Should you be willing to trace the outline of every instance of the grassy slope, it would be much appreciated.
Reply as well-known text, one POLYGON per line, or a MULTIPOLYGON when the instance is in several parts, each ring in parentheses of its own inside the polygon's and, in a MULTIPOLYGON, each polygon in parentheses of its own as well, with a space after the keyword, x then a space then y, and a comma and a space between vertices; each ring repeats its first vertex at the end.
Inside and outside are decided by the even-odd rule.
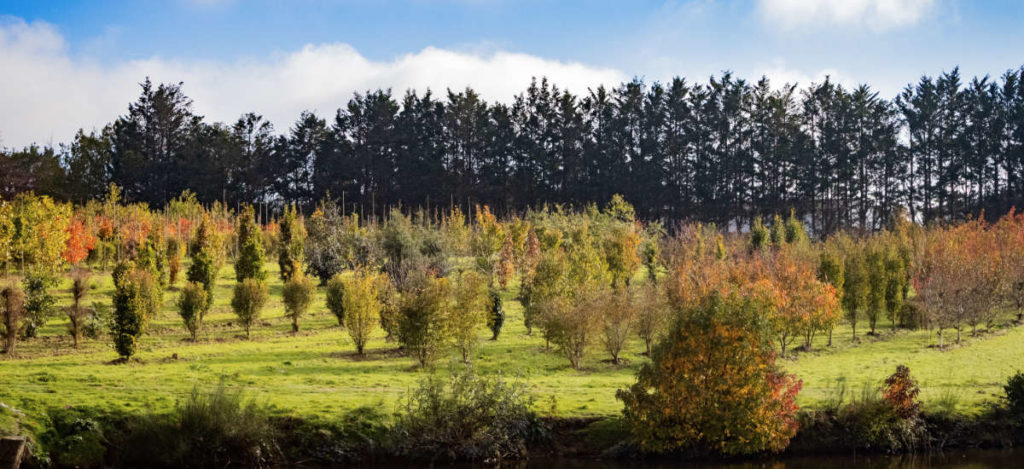
MULTIPOLYGON (((43 337, 19 344, 20 359, 0 358, 0 401, 38 415, 48 407, 68 405, 164 410, 196 386, 213 386, 219 381, 246 389, 250 395, 302 416, 327 416, 355 406, 381 404, 390 411, 400 395, 414 385, 424 372, 416 369, 412 360, 387 353, 395 348, 378 329, 365 357, 355 357, 352 342, 323 305, 322 291, 298 335, 291 335, 289 319, 283 317, 276 266, 269 264, 272 300, 264 312, 264 324, 253 330, 253 341, 244 341, 228 304, 234 280, 230 265, 221 271, 213 313, 207 318, 206 329, 199 343, 190 343, 173 308, 178 289, 166 291, 164 314, 152 321, 139 356, 142 364, 108 365, 116 356, 108 338, 86 340, 78 351, 71 348, 64 319, 53 319, 43 331, 43 337)), ((875 386, 901 362, 908 365, 923 387, 923 400, 957 395, 963 412, 972 412, 1001 393, 1001 383, 1024 362, 1024 328, 1007 329, 967 341, 966 345, 943 352, 927 346, 936 342, 932 331, 901 332, 894 336, 883 326, 877 340, 865 337, 857 344, 850 344, 848 325, 835 331, 835 346, 826 350, 824 336, 816 339, 814 351, 780 363, 805 381, 800 403, 813 407, 829 397, 836 379, 844 376, 853 394, 866 385, 875 386)), ((480 328, 481 345, 475 355, 474 365, 482 372, 524 377, 535 391, 539 410, 565 416, 612 415, 621 409, 614 392, 632 382, 636 367, 644 360, 642 342, 633 340, 623 355, 627 364, 618 367, 605 362, 606 354, 596 343, 586 361, 586 371, 573 371, 559 353, 546 349, 542 338, 526 336, 522 321, 522 310, 509 291, 505 304, 507 316, 500 340, 488 341, 489 332, 480 328)), ((108 273, 94 275, 95 286, 88 300, 109 303, 112 286, 108 273)), ((67 279, 61 289, 61 304, 68 302, 67 279)), ((437 367, 443 371, 449 364, 443 360, 437 367)))

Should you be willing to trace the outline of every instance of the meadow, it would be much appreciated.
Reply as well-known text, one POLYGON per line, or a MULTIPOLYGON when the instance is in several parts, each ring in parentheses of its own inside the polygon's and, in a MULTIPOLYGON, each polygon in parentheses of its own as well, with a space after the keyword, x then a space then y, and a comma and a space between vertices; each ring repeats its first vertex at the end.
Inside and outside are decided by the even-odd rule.
MULTIPOLYGON (((174 306, 181 283, 164 291, 164 312, 150 322, 136 361, 115 365, 117 355, 108 336, 83 340, 78 350, 72 347, 65 318, 52 318, 40 332, 40 337, 19 343, 18 356, 0 358, 0 402, 41 418, 49 408, 70 406, 161 412, 171 408, 194 388, 209 389, 221 383, 297 417, 330 419, 358 406, 379 406, 388 414, 396 408, 401 398, 428 373, 448 373, 451 367, 462 366, 454 350, 429 370, 420 369, 413 359, 397 352, 398 343, 387 342, 378 328, 364 357, 355 355, 353 342, 325 307, 322 287, 299 332, 292 334, 290 321, 284 314, 276 263, 267 263, 271 298, 250 340, 246 340, 229 305, 235 275, 230 265, 220 270, 214 303, 198 342, 190 341, 174 306)), ((803 409, 817 409, 836 399, 844 387, 847 400, 868 389, 877 389, 898 364, 907 365, 920 385, 924 409, 939 407, 969 416, 1000 399, 1005 379, 1024 364, 1024 328, 1011 326, 1009 315, 1001 325, 972 337, 967 331, 962 344, 937 349, 934 330, 896 330, 881 321, 877 335, 866 335, 866 324, 859 324, 857 343, 852 342, 849 325, 842 323, 834 331, 832 347, 826 347, 827 334, 817 334, 812 351, 795 353, 777 363, 804 382, 797 400, 803 409)), ((646 360, 642 340, 629 340, 620 365, 614 365, 598 343, 590 346, 582 370, 573 370, 564 356, 545 343, 540 333, 526 335, 516 280, 503 292, 506 320, 498 340, 490 341, 490 332, 482 327, 472 365, 483 375, 499 374, 528 383, 536 399, 533 405, 541 414, 562 417, 611 417, 622 412, 614 392, 634 382, 636 369, 646 360)), ((87 302, 110 303, 113 290, 110 272, 94 272, 87 302)), ((61 307, 70 303, 70 279, 64 277, 58 291, 61 307)))

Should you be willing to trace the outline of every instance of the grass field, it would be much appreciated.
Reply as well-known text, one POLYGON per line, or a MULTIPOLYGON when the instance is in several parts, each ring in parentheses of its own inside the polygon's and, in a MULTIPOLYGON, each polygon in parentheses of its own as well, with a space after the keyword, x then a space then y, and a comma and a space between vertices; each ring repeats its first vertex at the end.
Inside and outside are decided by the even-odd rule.
MULTIPOLYGON (((174 308, 177 288, 164 292, 164 313, 151 322, 136 363, 124 365, 110 364, 117 357, 108 337, 84 341, 79 349, 72 349, 65 319, 54 318, 42 331, 42 337, 19 343, 18 358, 0 358, 0 401, 34 415, 40 415, 53 406, 84 406, 159 411, 168 409, 195 386, 212 387, 221 381, 282 410, 302 417, 329 417, 360 405, 382 405, 387 412, 393 409, 399 397, 428 372, 416 368, 412 359, 394 354, 395 344, 386 342, 378 329, 365 357, 355 356, 352 341, 324 306, 322 291, 298 334, 292 334, 289 320, 283 316, 276 265, 268 264, 272 297, 251 340, 245 340, 228 304, 235 278, 229 265, 222 270, 217 288, 215 306, 205 322, 205 329, 198 343, 189 342, 174 308)), ((850 396, 860 393, 865 386, 875 387, 901 363, 908 365, 921 386, 926 408, 933 402, 957 403, 957 412, 972 413, 1001 396, 1006 378, 1024 364, 1024 328, 1007 326, 973 337, 965 334, 964 344, 939 351, 933 331, 892 331, 884 324, 876 337, 863 336, 868 326, 862 321, 860 342, 851 343, 849 325, 836 328, 833 347, 827 348, 823 334, 816 339, 814 350, 779 362, 805 382, 799 401, 804 407, 815 408, 833 396, 837 380, 844 379, 850 396)), ((537 395, 536 407, 543 413, 564 416, 610 416, 621 411, 614 392, 633 382, 635 370, 644 361, 642 341, 634 340, 627 347, 622 365, 611 365, 597 343, 588 354, 583 371, 574 371, 557 351, 547 349, 540 335, 526 336, 514 286, 505 295, 506 323, 498 341, 487 340, 490 331, 480 328, 481 343, 473 361, 477 371, 525 380, 537 395)), ((109 273, 96 273, 88 300, 109 303, 112 286, 109 273)), ((454 351, 436 367, 442 373, 456 361, 454 351)), ((60 286, 61 304, 69 302, 68 278, 60 286)))

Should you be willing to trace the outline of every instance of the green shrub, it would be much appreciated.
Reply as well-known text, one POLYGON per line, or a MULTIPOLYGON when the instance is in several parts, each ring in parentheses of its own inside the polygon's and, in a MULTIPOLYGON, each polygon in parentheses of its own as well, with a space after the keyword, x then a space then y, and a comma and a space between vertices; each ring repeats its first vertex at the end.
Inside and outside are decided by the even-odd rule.
POLYGON ((183 321, 186 328, 189 332, 192 340, 195 341, 202 326, 202 322, 207 302, 207 294, 203 285, 195 282, 189 282, 182 288, 180 296, 177 303, 178 312, 183 321))
POLYGON ((126 440, 120 447, 122 463, 130 467, 223 467, 227 466, 250 467, 267 467, 283 461, 277 441, 277 433, 269 418, 269 409, 250 400, 245 400, 241 392, 230 392, 221 385, 210 393, 204 393, 195 388, 186 400, 178 403, 172 413, 165 415, 153 415, 140 418, 130 423, 126 440))
POLYGON ((448 319, 451 297, 451 287, 446 279, 434 277, 425 272, 417 272, 413 278, 409 279, 409 288, 400 296, 398 311, 398 337, 400 342, 423 367, 433 363, 441 352, 448 337, 448 319))
POLYGON ((495 289, 491 289, 490 294, 489 314, 487 320, 487 325, 492 333, 492 336, 491 340, 497 340, 502 329, 505 318, 505 314, 502 307, 502 299, 499 291, 495 289))
POLYGON ((326 288, 326 305, 331 312, 337 319, 339 325, 344 325, 345 307, 344 309, 345 282, 340 274, 335 274, 327 281, 326 288))
POLYGON ((280 223, 278 262, 280 271, 280 278, 286 282, 296 271, 301 270, 301 266, 305 259, 304 248, 306 233, 303 221, 299 216, 297 210, 292 204, 286 207, 284 215, 280 223))
POLYGON ((51 289, 57 286, 58 280, 52 273, 39 269, 35 269, 28 272, 22 281, 25 295, 24 310, 24 323, 22 327, 22 335, 27 338, 36 337, 38 330, 53 316, 56 309, 57 298, 51 293, 51 289))
POLYGON ((404 398, 391 433, 391 443, 397 454, 414 458, 460 460, 498 460, 525 456, 528 444, 544 436, 545 429, 531 408, 534 398, 523 383, 507 382, 500 377, 486 378, 477 376, 471 367, 456 370, 446 379, 434 374, 424 378, 416 389, 404 398))
POLYGON ((122 277, 115 290, 113 298, 114 313, 111 332, 116 350, 121 358, 125 360, 131 357, 137 352, 139 339, 144 332, 148 320, 156 314, 161 304, 161 294, 157 282, 149 271, 137 269, 133 269, 122 277))
POLYGON ((316 287, 310 278, 300 271, 293 274, 291 278, 283 285, 282 293, 285 310, 285 315, 292 319, 292 328, 293 332, 298 332, 299 328, 299 320, 308 310, 314 298, 316 287))
POLYGON ((1007 383, 1004 387, 1005 397, 1008 407, 1012 414, 1019 418, 1024 418, 1024 372, 1019 371, 1007 379, 1007 383))
POLYGON ((259 280, 250 278, 236 284, 232 300, 231 305, 235 313, 246 332, 246 338, 250 338, 251 327, 258 319, 262 309, 268 300, 269 296, 268 289, 265 283, 259 280))
POLYGON ((236 231, 238 238, 238 254, 235 264, 236 280, 241 281, 248 278, 253 278, 264 281, 266 274, 263 268, 265 255, 263 246, 261 228, 255 223, 255 211, 251 205, 246 205, 239 215, 236 231))
POLYGON ((49 422, 48 428, 40 437, 41 444, 46 448, 53 463, 61 467, 101 467, 106 453, 106 440, 101 423, 88 412, 73 407, 52 409, 47 414, 49 422))
POLYGON ((205 215, 200 224, 190 249, 192 261, 187 272, 187 281, 202 284, 207 294, 204 312, 208 312, 214 301, 214 289, 218 270, 217 255, 213 230, 213 221, 205 215))

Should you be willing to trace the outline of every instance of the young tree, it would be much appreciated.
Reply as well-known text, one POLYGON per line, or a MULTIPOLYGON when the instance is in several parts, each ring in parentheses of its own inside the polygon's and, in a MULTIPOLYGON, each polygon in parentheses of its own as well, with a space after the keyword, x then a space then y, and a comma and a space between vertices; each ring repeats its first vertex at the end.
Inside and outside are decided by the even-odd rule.
POLYGON ((502 329, 505 318, 505 314, 502 305, 502 298, 500 292, 494 289, 490 289, 489 294, 488 310, 487 325, 492 333, 491 341, 496 341, 502 329))
POLYGON ((195 342, 202 327, 203 313, 207 305, 207 294, 205 289, 202 284, 195 282, 188 282, 182 289, 177 304, 178 312, 191 336, 191 340, 195 342))
POLYGON ((122 263, 120 271, 115 278, 115 290, 113 298, 114 314, 111 331, 115 347, 122 361, 127 361, 138 351, 139 341, 144 332, 148 322, 158 311, 161 304, 160 292, 158 283, 148 270, 139 269, 129 263, 122 263))
POLYGON ((326 288, 326 305, 333 315, 337 318, 339 326, 344 326, 345 308, 345 281, 341 274, 335 274, 327 281, 326 288))
POLYGON ((280 276, 283 281, 289 280, 296 270, 300 270, 305 259, 304 248, 306 233, 303 220, 298 214, 295 205, 288 205, 280 222, 279 230, 280 242, 279 240, 278 262, 280 270, 280 276))
POLYGON ((633 386, 616 394, 624 403, 624 416, 636 441, 647 451, 697 450, 728 454, 752 454, 765 451, 778 452, 784 450, 797 429, 795 397, 803 384, 791 375, 785 375, 776 366, 762 307, 754 299, 714 294, 695 305, 674 304, 681 313, 671 328, 667 337, 654 348, 650 363, 643 365, 633 386))
POLYGON ((268 290, 265 283, 257 279, 249 278, 237 283, 234 289, 234 294, 231 303, 232 308, 245 330, 247 339, 251 337, 250 331, 252 326, 259 318, 262 309, 269 298, 268 290))
POLYGON ((370 336, 379 323, 382 304, 379 298, 379 285, 381 281, 379 276, 363 270, 358 270, 352 275, 343 279, 343 288, 344 294, 342 300, 343 305, 345 326, 356 347, 357 354, 362 355, 370 336))
POLYGON ((499 254, 499 258, 497 266, 497 278, 499 284, 504 290, 515 274, 515 247, 511 231, 506 237, 499 254))
POLYGON ((613 364, 620 364, 620 354, 633 329, 638 313, 632 290, 623 287, 606 292, 600 300, 601 342, 605 349, 610 354, 613 364))
MULTIPOLYGON (((845 265, 842 256, 836 252, 839 249, 827 242, 821 252, 819 261, 818 276, 819 280, 832 286, 835 291, 840 304, 843 305, 843 294, 845 290, 845 265)), ((832 338, 833 326, 831 323, 828 327, 828 337, 827 346, 832 347, 832 338)))
POLYGON ((282 291, 283 300, 285 307, 285 315, 292 319, 292 328, 293 332, 298 332, 299 328, 299 320, 308 310, 313 301, 316 290, 316 286, 310 278, 301 271, 296 271, 284 285, 282 291))
POLYGON ((263 281, 266 275, 263 267, 265 260, 261 228, 257 224, 255 218, 255 209, 250 205, 246 204, 238 216, 236 229, 238 246, 238 252, 235 265, 236 280, 240 282, 248 278, 252 278, 263 281))
POLYGON ((637 314, 636 323, 636 329, 638 336, 645 342, 645 355, 650 356, 652 346, 655 340, 663 331, 667 325, 668 309, 661 291, 656 286, 648 284, 640 288, 635 297, 637 314))
POLYGON ((26 299, 24 304, 25 316, 25 323, 23 327, 23 336, 28 337, 36 337, 40 328, 53 316, 56 311, 57 298, 51 291, 58 283, 58 279, 50 269, 38 267, 33 267, 24 277, 22 281, 26 299))
POLYGON ((73 340, 74 347, 78 348, 83 322, 88 313, 88 309, 83 304, 85 298, 88 293, 90 286, 90 273, 87 269, 81 268, 75 268, 72 273, 72 282, 71 289, 72 305, 66 309, 69 320, 69 331, 73 340))
POLYGON ((206 292, 206 305, 203 311, 203 316, 208 312, 213 303, 215 282, 217 277, 216 250, 216 244, 213 221, 208 214, 204 214, 190 247, 191 263, 187 272, 187 281, 202 284, 206 292))
POLYGON ((97 239, 89 230, 85 223, 80 218, 76 217, 70 221, 67 230, 67 240, 63 258, 70 265, 75 266, 87 258, 96 245, 97 239))
POLYGON ((451 309, 451 287, 447 279, 434 277, 424 272, 417 272, 410 280, 410 289, 402 293, 398 306, 398 338, 403 347, 413 355, 422 367, 426 367, 434 361, 442 350, 448 334, 449 320, 451 309))
POLYGON ((875 335, 877 321, 886 310, 886 294, 888 286, 888 273, 886 269, 884 247, 876 245, 865 246, 866 253, 865 257, 867 272, 868 291, 866 304, 864 310, 869 323, 869 335, 875 335))
POLYGON ((11 355, 15 354, 18 336, 21 328, 24 315, 24 292, 17 286, 12 284, 0 291, 0 310, 2 321, 0 331, 3 331, 4 345, 4 353, 11 355))
POLYGON ((175 236, 167 237, 166 244, 166 255, 168 270, 168 285, 175 285, 179 274, 181 270, 182 242, 179 238, 175 236))
POLYGON ((638 255, 638 250, 641 239, 635 223, 615 223, 607 233, 602 244, 606 264, 611 275, 613 287, 628 286, 631 278, 640 264, 640 259, 638 255))
POLYGON ((451 338, 460 353, 464 363, 469 363, 471 356, 477 345, 479 328, 487 322, 488 306, 490 297, 488 289, 488 279, 478 272, 474 271, 466 271, 459 275, 455 284, 448 319, 451 338))
POLYGON ((847 254, 843 268, 844 276, 842 303, 846 318, 850 322, 853 332, 853 340, 857 340, 856 329, 857 320, 861 310, 868 304, 868 298, 870 291, 870 285, 869 274, 864 254, 860 248, 855 248, 856 250, 847 254))

